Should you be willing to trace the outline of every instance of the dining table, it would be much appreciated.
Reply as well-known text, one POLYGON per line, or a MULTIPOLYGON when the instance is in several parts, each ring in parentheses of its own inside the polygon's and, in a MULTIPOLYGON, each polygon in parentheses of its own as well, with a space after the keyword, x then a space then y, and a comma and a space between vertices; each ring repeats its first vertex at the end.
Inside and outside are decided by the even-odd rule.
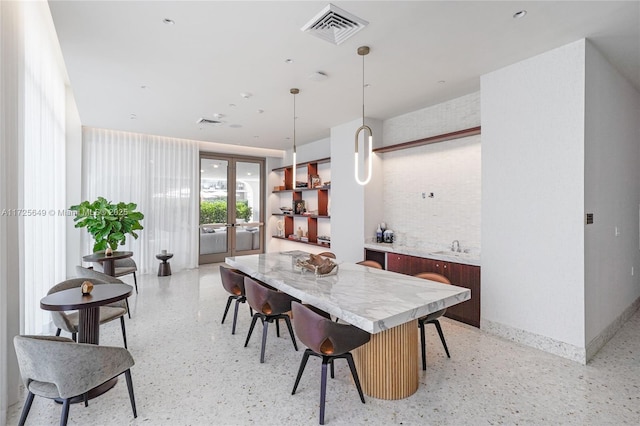
POLYGON ((110 254, 106 254, 105 251, 100 251, 82 257, 85 262, 100 263, 103 268, 103 273, 111 276, 115 276, 115 260, 121 259, 128 258, 133 256, 133 252, 129 251, 114 251, 110 254))
POLYGON ((436 282, 344 261, 336 260, 337 265, 332 274, 320 276, 299 266, 299 262, 309 258, 309 253, 298 250, 230 257, 224 261, 232 267, 255 279, 271 286, 346 322, 371 333, 371 340, 353 352, 363 390, 368 395, 376 398, 389 400, 406 398, 417 391, 419 383, 419 374, 418 318, 471 299, 471 291, 466 288, 436 282))

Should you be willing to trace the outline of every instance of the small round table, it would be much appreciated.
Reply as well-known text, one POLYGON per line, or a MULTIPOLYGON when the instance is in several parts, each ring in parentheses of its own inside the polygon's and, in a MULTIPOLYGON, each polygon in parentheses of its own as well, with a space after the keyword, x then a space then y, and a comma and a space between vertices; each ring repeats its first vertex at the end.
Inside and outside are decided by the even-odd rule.
POLYGON ((170 264, 166 261, 173 257, 173 253, 167 253, 165 254, 160 254, 156 255, 156 258, 162 261, 159 266, 158 272, 158 276, 169 276, 171 275, 171 271, 170 264))
POLYGON ((87 262, 97 262, 103 264, 103 273, 111 276, 115 276, 115 265, 114 260, 132 257, 133 252, 129 251, 115 251, 109 256, 105 255, 104 251, 100 251, 102 252, 97 252, 90 255, 83 256, 83 260, 87 262))

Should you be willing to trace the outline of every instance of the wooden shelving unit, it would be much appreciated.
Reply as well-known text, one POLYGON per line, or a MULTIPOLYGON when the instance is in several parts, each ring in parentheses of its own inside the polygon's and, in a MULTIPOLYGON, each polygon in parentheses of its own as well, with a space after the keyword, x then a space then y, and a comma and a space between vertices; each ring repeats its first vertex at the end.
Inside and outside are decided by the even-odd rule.
POLYGON ((323 220, 330 219, 328 207, 329 203, 329 199, 330 187, 319 186, 321 187, 311 188, 311 175, 319 175, 317 165, 330 162, 329 158, 303 163, 295 165, 299 169, 307 167, 307 188, 292 188, 292 180, 293 166, 287 166, 273 169, 272 172, 282 172, 284 176, 284 189, 275 190, 271 191, 275 194, 287 193, 291 194, 291 206, 296 201, 304 201, 303 194, 315 193, 317 197, 318 213, 313 215, 307 214, 296 214, 272 213, 273 216, 278 216, 284 218, 284 236, 271 236, 274 238, 330 248, 329 244, 318 243, 318 220, 323 220), (295 234, 295 218, 306 218, 307 228, 307 235, 308 241, 301 241, 288 238, 289 235, 295 234))

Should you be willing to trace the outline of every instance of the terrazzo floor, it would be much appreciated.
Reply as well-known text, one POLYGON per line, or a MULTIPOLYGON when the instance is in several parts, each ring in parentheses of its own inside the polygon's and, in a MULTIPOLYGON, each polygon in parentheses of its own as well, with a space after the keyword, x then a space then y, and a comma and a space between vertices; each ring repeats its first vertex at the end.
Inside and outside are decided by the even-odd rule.
MULTIPOLYGON (((250 321, 248 306, 241 304, 236 335, 231 335, 231 318, 220 324, 227 297, 221 285, 217 263, 163 277, 144 275, 138 277, 139 293, 130 298, 132 319, 126 321, 129 349, 137 362, 132 371, 138 413, 137 419, 133 418, 123 376, 112 390, 90 402, 86 409, 81 403, 70 407, 69 425, 318 425, 320 370, 320 359, 311 357, 295 396, 291 392, 303 350, 295 352, 286 331, 278 338, 270 326, 264 365, 259 362, 261 327, 257 327, 247 348, 243 347, 250 321)), ((636 313, 587 366, 492 336, 474 328, 446 319, 441 323, 453 358, 447 359, 434 328, 429 326, 427 371, 420 373, 420 389, 408 399, 391 401, 366 397, 366 405, 360 402, 345 362, 336 362, 336 378, 327 381, 326 425, 557 425, 601 425, 640 424, 640 311, 636 313)), ((49 400, 36 397, 26 425, 58 425, 61 406, 49 400)), ((119 323, 115 321, 101 327, 101 344, 122 346, 119 323)), ((7 425, 16 425, 22 406, 21 402, 10 407, 7 425)))

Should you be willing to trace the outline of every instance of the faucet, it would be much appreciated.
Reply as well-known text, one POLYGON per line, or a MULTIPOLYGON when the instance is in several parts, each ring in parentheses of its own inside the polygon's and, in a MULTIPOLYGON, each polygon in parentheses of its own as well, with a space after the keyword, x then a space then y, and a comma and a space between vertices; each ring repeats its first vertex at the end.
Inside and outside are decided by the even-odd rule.
POLYGON ((458 252, 460 252, 460 244, 458 240, 454 240, 451 245, 451 251, 458 252))

